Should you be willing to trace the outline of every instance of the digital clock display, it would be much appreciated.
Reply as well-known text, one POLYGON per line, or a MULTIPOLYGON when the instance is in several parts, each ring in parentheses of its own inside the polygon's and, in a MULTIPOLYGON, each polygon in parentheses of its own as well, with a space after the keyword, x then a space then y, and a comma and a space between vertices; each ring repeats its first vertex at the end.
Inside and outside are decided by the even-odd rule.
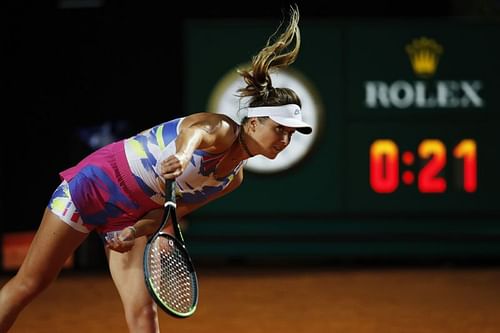
MULTIPOLYGON (((444 193, 448 187, 448 182, 442 174, 448 163, 447 148, 440 139, 424 139, 418 145, 416 152, 408 150, 401 152, 396 142, 391 139, 377 139, 370 145, 370 160, 369 167, 371 188, 378 193, 394 193, 401 183, 408 186, 416 184, 418 191, 422 193, 444 193), (411 167, 417 160, 421 161, 416 177, 413 171, 407 170, 400 173, 400 164, 405 167, 411 167)), ((461 166, 459 186, 465 192, 474 193, 477 189, 477 147, 475 139, 463 139, 452 148, 452 155, 455 163, 461 166)))
POLYGON ((350 209, 360 212, 375 211, 409 212, 413 213, 432 212, 452 213, 467 212, 489 212, 498 211, 497 192, 500 187, 500 157, 492 143, 499 140, 493 125, 477 120, 466 123, 461 121, 454 124, 426 120, 391 123, 368 123, 351 126, 348 154, 347 176, 350 209))

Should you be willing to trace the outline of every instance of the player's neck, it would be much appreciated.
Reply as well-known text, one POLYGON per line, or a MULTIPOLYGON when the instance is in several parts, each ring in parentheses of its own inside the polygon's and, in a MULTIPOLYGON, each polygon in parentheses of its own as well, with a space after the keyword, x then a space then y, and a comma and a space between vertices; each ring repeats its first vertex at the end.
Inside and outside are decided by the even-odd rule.
POLYGON ((245 156, 246 154, 245 159, 251 158, 252 157, 256 155, 254 154, 252 154, 247 145, 245 140, 243 136, 245 135, 244 131, 244 127, 242 126, 240 129, 238 136, 238 140, 240 147, 243 149, 245 156))

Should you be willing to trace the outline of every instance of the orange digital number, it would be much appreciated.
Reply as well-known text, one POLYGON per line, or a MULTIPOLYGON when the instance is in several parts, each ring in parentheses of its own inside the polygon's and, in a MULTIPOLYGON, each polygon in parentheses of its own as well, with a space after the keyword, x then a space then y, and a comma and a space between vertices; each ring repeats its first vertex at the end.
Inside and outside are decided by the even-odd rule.
POLYGON ((440 140, 432 139, 425 139, 418 145, 418 154, 421 159, 428 161, 421 170, 418 175, 418 187, 420 192, 425 193, 441 193, 445 191, 447 186, 445 179, 441 176, 439 174, 446 165, 446 148, 440 140))
POLYGON ((375 141, 371 144, 370 151, 370 184, 373 190, 378 193, 391 193, 395 191, 399 184, 399 154, 397 145, 392 140, 384 139, 380 139, 375 141))
MULTIPOLYGON (((386 194, 395 192, 400 184, 400 169, 399 160, 400 154, 398 146, 392 139, 377 139, 371 143, 369 156, 370 164, 370 185, 373 191, 386 194)), ((422 193, 444 193, 447 189, 447 182, 444 177, 443 172, 447 164, 447 150, 445 145, 440 139, 424 139, 419 144, 417 150, 417 154, 420 160, 424 163, 417 175, 417 183, 418 191, 422 193)), ((453 155, 454 159, 463 161, 463 191, 471 193, 477 191, 478 184, 477 177, 477 145, 475 140, 471 139, 463 139, 453 148, 453 155)), ((407 151, 402 153, 404 165, 411 165, 413 162, 411 151, 407 151), (405 154, 410 157, 405 159, 405 154)), ((413 171, 405 171, 408 175, 413 176, 413 171)), ((408 185, 412 184, 412 181, 404 181, 404 184, 408 185)))
POLYGON ((475 140, 469 139, 465 139, 460 141, 453 151, 453 154, 456 159, 463 159, 463 187, 466 192, 475 192, 477 189, 477 148, 475 140))

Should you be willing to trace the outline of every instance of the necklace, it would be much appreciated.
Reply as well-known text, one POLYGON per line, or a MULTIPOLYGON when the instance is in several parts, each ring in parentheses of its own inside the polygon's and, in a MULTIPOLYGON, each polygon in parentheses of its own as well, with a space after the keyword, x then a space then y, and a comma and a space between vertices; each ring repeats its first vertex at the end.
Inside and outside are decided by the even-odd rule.
POLYGON ((240 144, 244 150, 245 152, 249 157, 249 158, 255 156, 255 155, 250 152, 248 147, 243 139, 242 135, 243 131, 243 127, 240 128, 240 134, 239 132, 238 139, 240 144))

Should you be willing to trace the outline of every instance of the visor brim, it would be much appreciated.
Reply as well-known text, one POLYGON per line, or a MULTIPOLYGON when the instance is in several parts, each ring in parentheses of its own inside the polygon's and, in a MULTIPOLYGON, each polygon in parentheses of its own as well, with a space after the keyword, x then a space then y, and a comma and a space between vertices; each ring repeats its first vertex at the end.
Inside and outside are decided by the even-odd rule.
POLYGON ((294 128, 299 132, 302 134, 306 134, 307 135, 312 133, 312 127, 308 124, 304 122, 297 119, 272 116, 268 117, 279 124, 287 127, 294 128))

